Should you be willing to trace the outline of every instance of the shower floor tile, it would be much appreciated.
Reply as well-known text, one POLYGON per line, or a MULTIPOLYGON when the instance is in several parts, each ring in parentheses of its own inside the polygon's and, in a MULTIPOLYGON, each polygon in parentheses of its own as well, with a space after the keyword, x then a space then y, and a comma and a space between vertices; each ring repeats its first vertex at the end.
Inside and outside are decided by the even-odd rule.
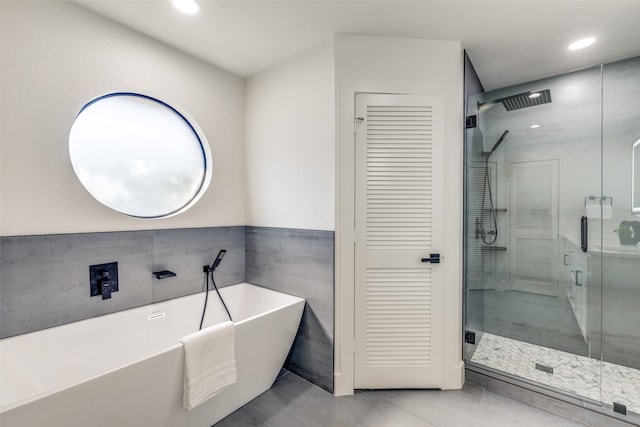
POLYGON ((615 402, 625 404, 628 411, 640 414, 640 370, 626 367, 516 340, 485 333, 475 351, 471 361, 478 364, 527 379, 590 399, 611 405, 615 402), (536 364, 553 369, 553 374, 536 368, 536 364))

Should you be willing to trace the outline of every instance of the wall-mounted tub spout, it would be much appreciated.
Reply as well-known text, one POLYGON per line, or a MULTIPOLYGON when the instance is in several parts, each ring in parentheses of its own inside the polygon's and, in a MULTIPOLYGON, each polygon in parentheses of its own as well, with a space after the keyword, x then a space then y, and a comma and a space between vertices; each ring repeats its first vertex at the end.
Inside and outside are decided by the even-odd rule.
POLYGON ((175 277, 176 275, 177 274, 173 272, 168 270, 161 270, 163 271, 158 271, 151 273, 155 275, 156 279, 162 280, 170 277, 175 277))

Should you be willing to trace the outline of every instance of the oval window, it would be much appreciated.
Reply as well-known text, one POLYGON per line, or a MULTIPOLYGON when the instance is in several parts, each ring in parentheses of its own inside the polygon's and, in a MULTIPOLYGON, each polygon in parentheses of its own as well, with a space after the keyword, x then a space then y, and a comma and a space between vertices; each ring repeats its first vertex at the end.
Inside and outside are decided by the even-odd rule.
POLYGON ((95 199, 112 209, 127 215, 142 218, 158 218, 171 216, 183 212, 197 202, 209 185, 212 174, 212 162, 208 143, 196 124, 175 108, 155 98, 135 93, 111 93, 91 100, 79 112, 71 128, 69 139, 69 152, 74 171, 82 184, 95 199))

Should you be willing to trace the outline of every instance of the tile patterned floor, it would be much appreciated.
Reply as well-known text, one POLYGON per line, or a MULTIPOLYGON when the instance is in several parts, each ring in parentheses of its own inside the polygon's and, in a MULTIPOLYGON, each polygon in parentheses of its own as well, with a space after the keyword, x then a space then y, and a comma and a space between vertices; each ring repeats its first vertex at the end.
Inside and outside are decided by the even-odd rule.
POLYGON ((461 390, 440 391, 436 390, 376 390, 358 391, 352 396, 336 397, 292 373, 287 373, 276 381, 272 388, 219 422, 214 427, 427 427, 537 427, 541 426, 560 427, 576 427, 584 424, 555 415, 493 392, 480 385, 468 381, 461 390))
POLYGON ((597 401, 602 401, 610 405, 614 402, 625 404, 628 410, 640 415, 640 370, 617 365, 553 349, 490 334, 484 333, 471 361, 487 367, 495 369, 597 401), (535 368, 537 363, 554 369, 552 374, 535 368))

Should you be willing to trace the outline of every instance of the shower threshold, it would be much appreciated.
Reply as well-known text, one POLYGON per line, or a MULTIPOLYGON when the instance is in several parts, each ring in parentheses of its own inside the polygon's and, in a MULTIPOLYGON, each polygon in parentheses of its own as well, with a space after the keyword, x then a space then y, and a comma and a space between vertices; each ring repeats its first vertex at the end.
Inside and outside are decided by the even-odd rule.
POLYGON ((529 380, 595 401, 601 401, 609 406, 615 403, 626 405, 627 411, 640 415, 640 370, 618 365, 512 339, 490 334, 485 332, 470 361, 479 365, 529 380), (541 365, 550 369, 539 369, 541 365))

